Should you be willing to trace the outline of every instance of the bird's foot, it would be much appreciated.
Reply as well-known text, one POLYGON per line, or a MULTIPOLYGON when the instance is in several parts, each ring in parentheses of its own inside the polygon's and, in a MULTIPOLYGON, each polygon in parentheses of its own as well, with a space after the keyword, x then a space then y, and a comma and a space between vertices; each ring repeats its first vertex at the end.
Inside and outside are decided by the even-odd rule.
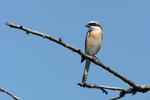
POLYGON ((100 60, 94 55, 93 57, 98 60, 100 60))

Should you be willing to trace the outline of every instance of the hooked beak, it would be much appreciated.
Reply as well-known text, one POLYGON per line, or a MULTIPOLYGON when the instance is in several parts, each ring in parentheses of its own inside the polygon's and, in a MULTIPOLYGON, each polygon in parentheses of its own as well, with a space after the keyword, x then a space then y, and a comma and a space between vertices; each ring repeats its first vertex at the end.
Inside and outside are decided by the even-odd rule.
POLYGON ((86 26, 85 24, 85 27, 89 27, 91 26, 87 24, 86 26))

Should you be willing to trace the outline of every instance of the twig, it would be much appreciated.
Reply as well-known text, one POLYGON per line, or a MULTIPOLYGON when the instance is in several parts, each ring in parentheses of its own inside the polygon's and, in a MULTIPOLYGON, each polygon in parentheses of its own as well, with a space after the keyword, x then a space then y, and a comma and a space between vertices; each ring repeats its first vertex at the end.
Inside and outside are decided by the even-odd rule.
POLYGON ((127 89, 115 87, 104 86, 95 84, 91 84, 83 83, 78 83, 79 86, 84 87, 90 88, 101 89, 106 89, 110 90, 123 91, 127 91, 127 89))
POLYGON ((104 89, 108 89, 103 87, 104 86, 99 86, 95 84, 91 84, 83 83, 78 83, 77 85, 81 86, 82 87, 93 88, 102 90, 103 93, 108 94, 108 92, 104 89))
POLYGON ((21 100, 21 99, 9 92, 2 88, 0 88, 0 91, 5 93, 12 97, 16 100, 21 100))

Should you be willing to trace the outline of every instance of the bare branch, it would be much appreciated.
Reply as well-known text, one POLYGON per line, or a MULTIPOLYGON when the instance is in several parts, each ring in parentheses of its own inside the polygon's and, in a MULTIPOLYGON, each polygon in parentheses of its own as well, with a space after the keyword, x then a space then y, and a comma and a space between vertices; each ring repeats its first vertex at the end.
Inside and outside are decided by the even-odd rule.
POLYGON ((12 97, 16 100, 21 100, 21 99, 9 92, 2 88, 0 88, 0 91, 5 93, 12 97))
POLYGON ((29 34, 30 33, 35 34, 33 35, 37 35, 50 40, 55 42, 73 51, 81 55, 82 56, 83 56, 87 59, 91 60, 92 62, 100 66, 106 70, 113 74, 122 80, 126 83, 133 87, 136 87, 136 84, 125 77, 119 73, 113 70, 108 66, 104 64, 97 59, 82 52, 81 51, 81 50, 69 45, 70 44, 65 44, 67 43, 63 42, 61 38, 57 39, 54 38, 50 36, 43 33, 38 32, 24 27, 20 25, 17 25, 12 23, 6 22, 5 24, 11 27, 19 29, 24 31, 29 34))
POLYGON ((121 91, 125 91, 123 92, 127 91, 127 89, 115 87, 104 86, 95 84, 91 84, 83 83, 78 83, 79 86, 84 87, 90 88, 101 89, 105 89, 112 90, 121 91))
POLYGON ((33 33, 31 34, 37 35, 44 38, 48 39, 61 45, 64 47, 65 47, 78 54, 82 56, 103 68, 104 69, 111 73, 126 83, 132 87, 128 89, 127 89, 115 87, 101 86, 102 85, 91 84, 83 83, 85 84, 79 83, 78 84, 79 86, 84 87, 90 88, 101 89, 104 93, 108 94, 106 93, 108 92, 103 89, 114 90, 121 91, 119 96, 115 98, 111 99, 112 100, 116 100, 121 98, 125 96, 125 94, 126 94, 130 93, 134 95, 135 94, 137 93, 135 92, 140 92, 144 93, 150 90, 150 85, 138 85, 133 82, 132 81, 128 79, 124 76, 112 69, 108 66, 104 64, 94 57, 88 55, 80 51, 82 50, 79 49, 69 45, 62 41, 62 39, 60 38, 57 39, 43 33, 40 33, 40 32, 29 29, 20 25, 17 25, 12 23, 6 22, 5 24, 11 27, 19 29, 24 31, 28 34, 33 33))
POLYGON ((79 86, 84 87, 97 89, 104 90, 104 89, 117 91, 121 91, 119 96, 108 100, 116 100, 121 98, 125 96, 125 94, 130 93, 128 92, 133 92, 131 91, 133 88, 126 89, 122 88, 114 87, 105 86, 93 84, 82 83, 78 83, 79 86))

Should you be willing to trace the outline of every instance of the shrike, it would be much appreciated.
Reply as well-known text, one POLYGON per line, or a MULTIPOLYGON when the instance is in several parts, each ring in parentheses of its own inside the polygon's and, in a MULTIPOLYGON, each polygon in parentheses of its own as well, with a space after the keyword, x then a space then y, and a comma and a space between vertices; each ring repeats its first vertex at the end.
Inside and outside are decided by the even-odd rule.
MULTIPOLYGON (((101 47, 102 42, 103 38, 102 26, 96 21, 91 21, 84 27, 88 27, 89 29, 86 35, 85 46, 85 53, 91 56, 93 56, 98 53, 98 52, 101 47)), ((86 59, 85 67, 83 76, 82 81, 84 84, 86 81, 90 65, 90 60, 86 59)), ((85 59, 86 58, 82 57, 81 62, 82 63, 85 59)))

